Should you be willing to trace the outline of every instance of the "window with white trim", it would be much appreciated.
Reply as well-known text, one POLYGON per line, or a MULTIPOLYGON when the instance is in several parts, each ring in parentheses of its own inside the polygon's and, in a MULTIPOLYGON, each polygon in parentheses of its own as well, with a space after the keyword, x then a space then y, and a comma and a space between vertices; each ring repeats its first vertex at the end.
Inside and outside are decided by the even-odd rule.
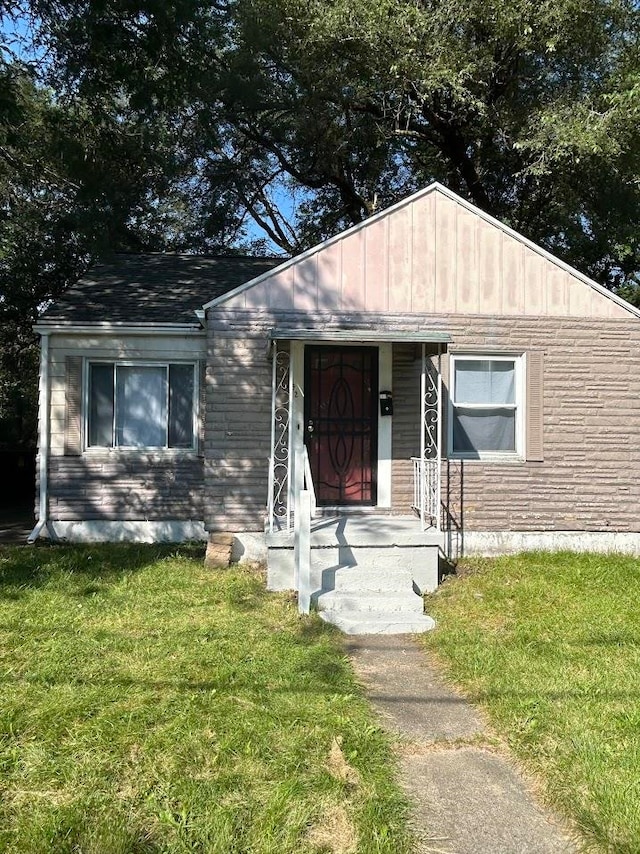
POLYGON ((196 403, 195 363, 88 362, 87 393, 86 446, 90 448, 179 449, 194 449, 196 437, 195 407, 196 403))
POLYGON ((485 355, 460 355, 451 356, 450 418, 449 445, 453 456, 464 458, 481 458, 522 456, 523 450, 523 356, 485 355))

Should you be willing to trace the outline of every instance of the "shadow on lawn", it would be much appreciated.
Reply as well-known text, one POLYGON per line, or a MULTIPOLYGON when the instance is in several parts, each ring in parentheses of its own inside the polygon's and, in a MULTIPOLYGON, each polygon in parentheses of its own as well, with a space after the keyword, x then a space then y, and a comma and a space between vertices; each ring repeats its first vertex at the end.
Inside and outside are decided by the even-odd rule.
MULTIPOLYGON (((181 697, 186 692, 208 694, 214 692, 217 697, 226 697, 234 699, 236 694, 243 692, 266 696, 271 695, 298 693, 321 695, 334 688, 338 681, 332 677, 328 682, 318 678, 312 685, 305 683, 303 688, 293 675, 289 683, 276 685, 268 680, 264 683, 258 681, 253 674, 245 680, 240 678, 228 678, 203 680, 175 679, 147 679, 122 676, 107 678, 72 676, 67 677, 11 673, 0 676, 0 685, 12 685, 19 684, 47 688, 109 689, 114 688, 120 692, 129 689, 135 689, 165 694, 170 691, 181 697)), ((297 673, 318 676, 317 670, 301 670, 297 673)), ((336 674, 344 678, 345 672, 337 669, 336 674)))
POLYGON ((15 598, 18 591, 38 588, 63 575, 79 576, 86 580, 97 580, 112 581, 129 574, 137 572, 158 561, 174 555, 181 558, 202 559, 205 546, 199 543, 182 545, 172 544, 163 545, 131 544, 62 545, 41 543, 31 547, 9 547, 0 549, 0 597, 15 598))

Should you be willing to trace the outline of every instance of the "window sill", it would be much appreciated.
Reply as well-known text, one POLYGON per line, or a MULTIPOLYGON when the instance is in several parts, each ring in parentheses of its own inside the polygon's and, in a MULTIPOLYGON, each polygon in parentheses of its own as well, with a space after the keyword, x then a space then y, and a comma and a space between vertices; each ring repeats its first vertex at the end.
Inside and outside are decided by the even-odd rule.
POLYGON ((93 447, 84 449, 83 455, 89 457, 133 456, 148 456, 177 457, 190 456, 194 457, 198 456, 196 449, 160 448, 107 448, 93 447))
POLYGON ((450 454, 448 459, 456 461, 461 461, 475 463, 490 463, 494 464, 499 463, 510 465, 516 465, 525 463, 526 461, 524 457, 518 454, 482 453, 478 454, 450 454))

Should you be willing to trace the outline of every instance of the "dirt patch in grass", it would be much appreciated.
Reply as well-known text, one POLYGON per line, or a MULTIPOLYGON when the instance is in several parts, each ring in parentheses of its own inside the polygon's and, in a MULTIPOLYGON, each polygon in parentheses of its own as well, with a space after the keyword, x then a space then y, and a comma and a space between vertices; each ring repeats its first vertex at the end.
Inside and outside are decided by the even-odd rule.
POLYGON ((326 852, 326 854, 355 854, 358 850, 358 836, 345 806, 341 805, 334 805, 326 807, 317 823, 310 828, 307 837, 308 843, 319 852, 326 852))

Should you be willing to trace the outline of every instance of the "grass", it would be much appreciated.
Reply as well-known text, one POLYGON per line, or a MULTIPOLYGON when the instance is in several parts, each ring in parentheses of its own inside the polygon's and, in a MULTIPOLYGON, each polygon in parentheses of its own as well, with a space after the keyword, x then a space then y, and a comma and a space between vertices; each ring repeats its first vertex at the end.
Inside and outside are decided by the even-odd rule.
POLYGON ((310 852, 402 854, 410 849, 405 827, 405 802, 394 783, 390 746, 357 687, 337 634, 314 617, 300 618, 290 598, 265 593, 263 579, 255 572, 238 568, 217 572, 204 569, 200 549, 138 546, 0 548, 0 849, 7 854, 152 854, 186 852, 256 854, 310 852))
POLYGON ((543 782, 547 799, 571 818, 593 849, 622 854, 638 854, 640 847, 640 561, 623 556, 530 553, 514 557, 466 561, 464 576, 447 581, 426 605, 439 625, 423 642, 445 662, 449 673, 486 712, 517 755, 543 782))

